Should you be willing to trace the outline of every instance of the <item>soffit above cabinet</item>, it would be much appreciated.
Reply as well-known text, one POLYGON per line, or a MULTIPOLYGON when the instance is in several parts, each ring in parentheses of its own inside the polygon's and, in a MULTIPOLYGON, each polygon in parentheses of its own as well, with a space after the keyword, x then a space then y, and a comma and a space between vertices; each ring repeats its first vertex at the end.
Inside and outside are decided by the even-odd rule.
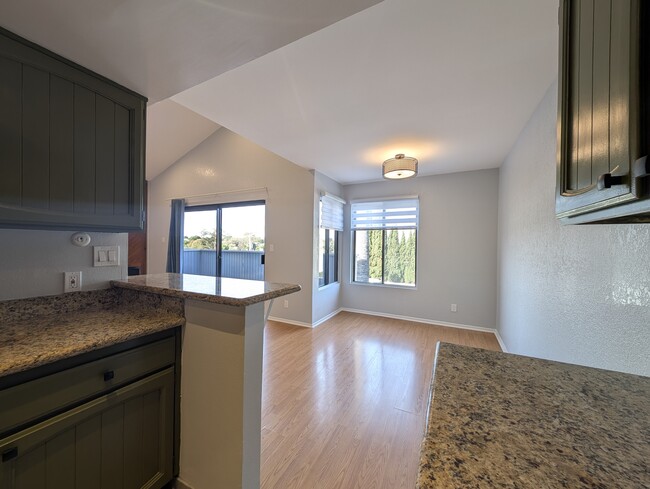
POLYGON ((342 1, 308 0, 126 0, 23 0, 19 2, 0 2, 0 26, 5 28, 148 97, 151 104, 234 68, 378 3, 378 0, 348 0, 342 1))

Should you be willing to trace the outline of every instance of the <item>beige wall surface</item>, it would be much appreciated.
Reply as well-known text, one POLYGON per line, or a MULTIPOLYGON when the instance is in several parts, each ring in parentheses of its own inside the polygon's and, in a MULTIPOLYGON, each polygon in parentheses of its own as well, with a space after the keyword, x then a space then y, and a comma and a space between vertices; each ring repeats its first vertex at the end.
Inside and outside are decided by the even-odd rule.
POLYGON ((611 225, 561 226, 555 218, 555 188, 557 82, 548 91, 501 168, 499 211, 499 264, 500 282, 499 305, 499 331, 510 352, 643 375, 650 375, 650 231, 650 225, 611 225))
POLYGON ((72 244, 69 238, 75 233, 71 231, 15 230, 4 229, 0 231, 0 300, 14 299, 38 296, 62 294, 64 289, 63 272, 82 271, 82 290, 88 290, 108 287, 110 280, 126 278, 128 257, 128 234, 90 232, 91 242, 88 247, 79 247, 72 244), (98 246, 118 245, 120 249, 120 267, 93 267, 93 245, 98 246))
MULTIPOLYGON (((169 168, 150 182, 148 216, 148 273, 160 273, 165 271, 170 214, 170 199, 214 193, 223 193, 214 197, 214 202, 251 200, 251 192, 237 192, 242 190, 266 187, 266 254, 265 279, 272 282, 295 283, 302 285, 302 291, 277 300, 271 312, 271 316, 311 324, 312 312, 313 210, 314 176, 308 171, 252 143, 225 128, 221 128, 169 168), (284 299, 289 301, 289 308, 283 308, 284 299), (269 251, 271 243, 275 251, 269 251)), ((205 197, 203 203, 208 203, 211 197, 205 197)))
MULTIPOLYGON (((351 232, 344 233, 342 281, 342 307, 483 328, 494 328, 496 324, 496 295, 497 277, 496 270, 497 234, 498 169, 432 176, 423 176, 403 181, 389 181, 344 186, 347 203, 359 199, 377 199, 418 195, 420 202, 420 218, 417 247, 417 290, 356 284, 351 281, 351 232), (451 303, 457 304, 457 312, 451 312, 451 303)), ((346 226, 349 227, 350 206, 346 205, 346 226)))

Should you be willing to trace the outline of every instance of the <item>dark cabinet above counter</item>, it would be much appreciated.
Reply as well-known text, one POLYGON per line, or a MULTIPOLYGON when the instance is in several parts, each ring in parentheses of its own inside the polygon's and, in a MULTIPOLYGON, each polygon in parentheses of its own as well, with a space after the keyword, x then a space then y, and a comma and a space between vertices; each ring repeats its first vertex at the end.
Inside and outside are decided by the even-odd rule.
POLYGON ((142 229, 144 218, 143 201, 146 98, 7 31, 0 29, 0 227, 11 228, 90 230, 112 232, 142 229))
POLYGON ((639 0, 562 0, 560 4, 560 49, 558 131, 558 157, 556 207, 557 216, 565 225, 596 222, 650 222, 650 195, 648 191, 648 175, 650 169, 645 158, 648 154, 648 112, 647 99, 650 94, 647 75, 648 45, 646 30, 648 23, 647 7, 639 0))

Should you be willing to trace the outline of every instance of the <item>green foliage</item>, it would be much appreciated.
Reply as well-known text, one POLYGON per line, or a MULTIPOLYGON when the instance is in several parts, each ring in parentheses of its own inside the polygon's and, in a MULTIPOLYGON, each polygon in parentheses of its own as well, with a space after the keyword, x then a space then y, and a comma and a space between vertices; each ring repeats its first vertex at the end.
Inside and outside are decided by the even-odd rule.
MULTIPOLYGON (((244 236, 236 237, 225 235, 222 238, 222 250, 257 251, 264 251, 264 239, 249 233, 245 233, 244 236)), ((216 231, 211 231, 203 230, 199 236, 184 237, 184 247, 191 249, 216 250, 216 231)))
POLYGON ((382 235, 383 231, 379 230, 370 230, 368 233, 368 244, 369 252, 368 250, 369 264, 369 278, 381 281, 382 277, 382 235))
POLYGON ((391 230, 387 232, 387 237, 385 247, 385 261, 384 278, 385 282, 402 283, 403 279, 402 262, 399 255, 399 239, 397 230, 391 230))
POLYGON ((184 248, 196 249, 215 250, 216 248, 216 231, 209 231, 203 230, 199 236, 184 237, 184 248))
POLYGON ((398 284, 415 284, 416 235, 415 231, 407 230, 390 230, 386 232, 386 238, 384 264, 384 282, 398 284))

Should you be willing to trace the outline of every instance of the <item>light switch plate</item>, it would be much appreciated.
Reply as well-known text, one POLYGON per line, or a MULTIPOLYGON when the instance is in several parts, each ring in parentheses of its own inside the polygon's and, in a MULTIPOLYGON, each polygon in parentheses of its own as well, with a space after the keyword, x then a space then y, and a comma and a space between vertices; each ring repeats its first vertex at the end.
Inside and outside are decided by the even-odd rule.
POLYGON ((93 246, 93 267, 120 266, 120 252, 119 254, 120 246, 93 246))

